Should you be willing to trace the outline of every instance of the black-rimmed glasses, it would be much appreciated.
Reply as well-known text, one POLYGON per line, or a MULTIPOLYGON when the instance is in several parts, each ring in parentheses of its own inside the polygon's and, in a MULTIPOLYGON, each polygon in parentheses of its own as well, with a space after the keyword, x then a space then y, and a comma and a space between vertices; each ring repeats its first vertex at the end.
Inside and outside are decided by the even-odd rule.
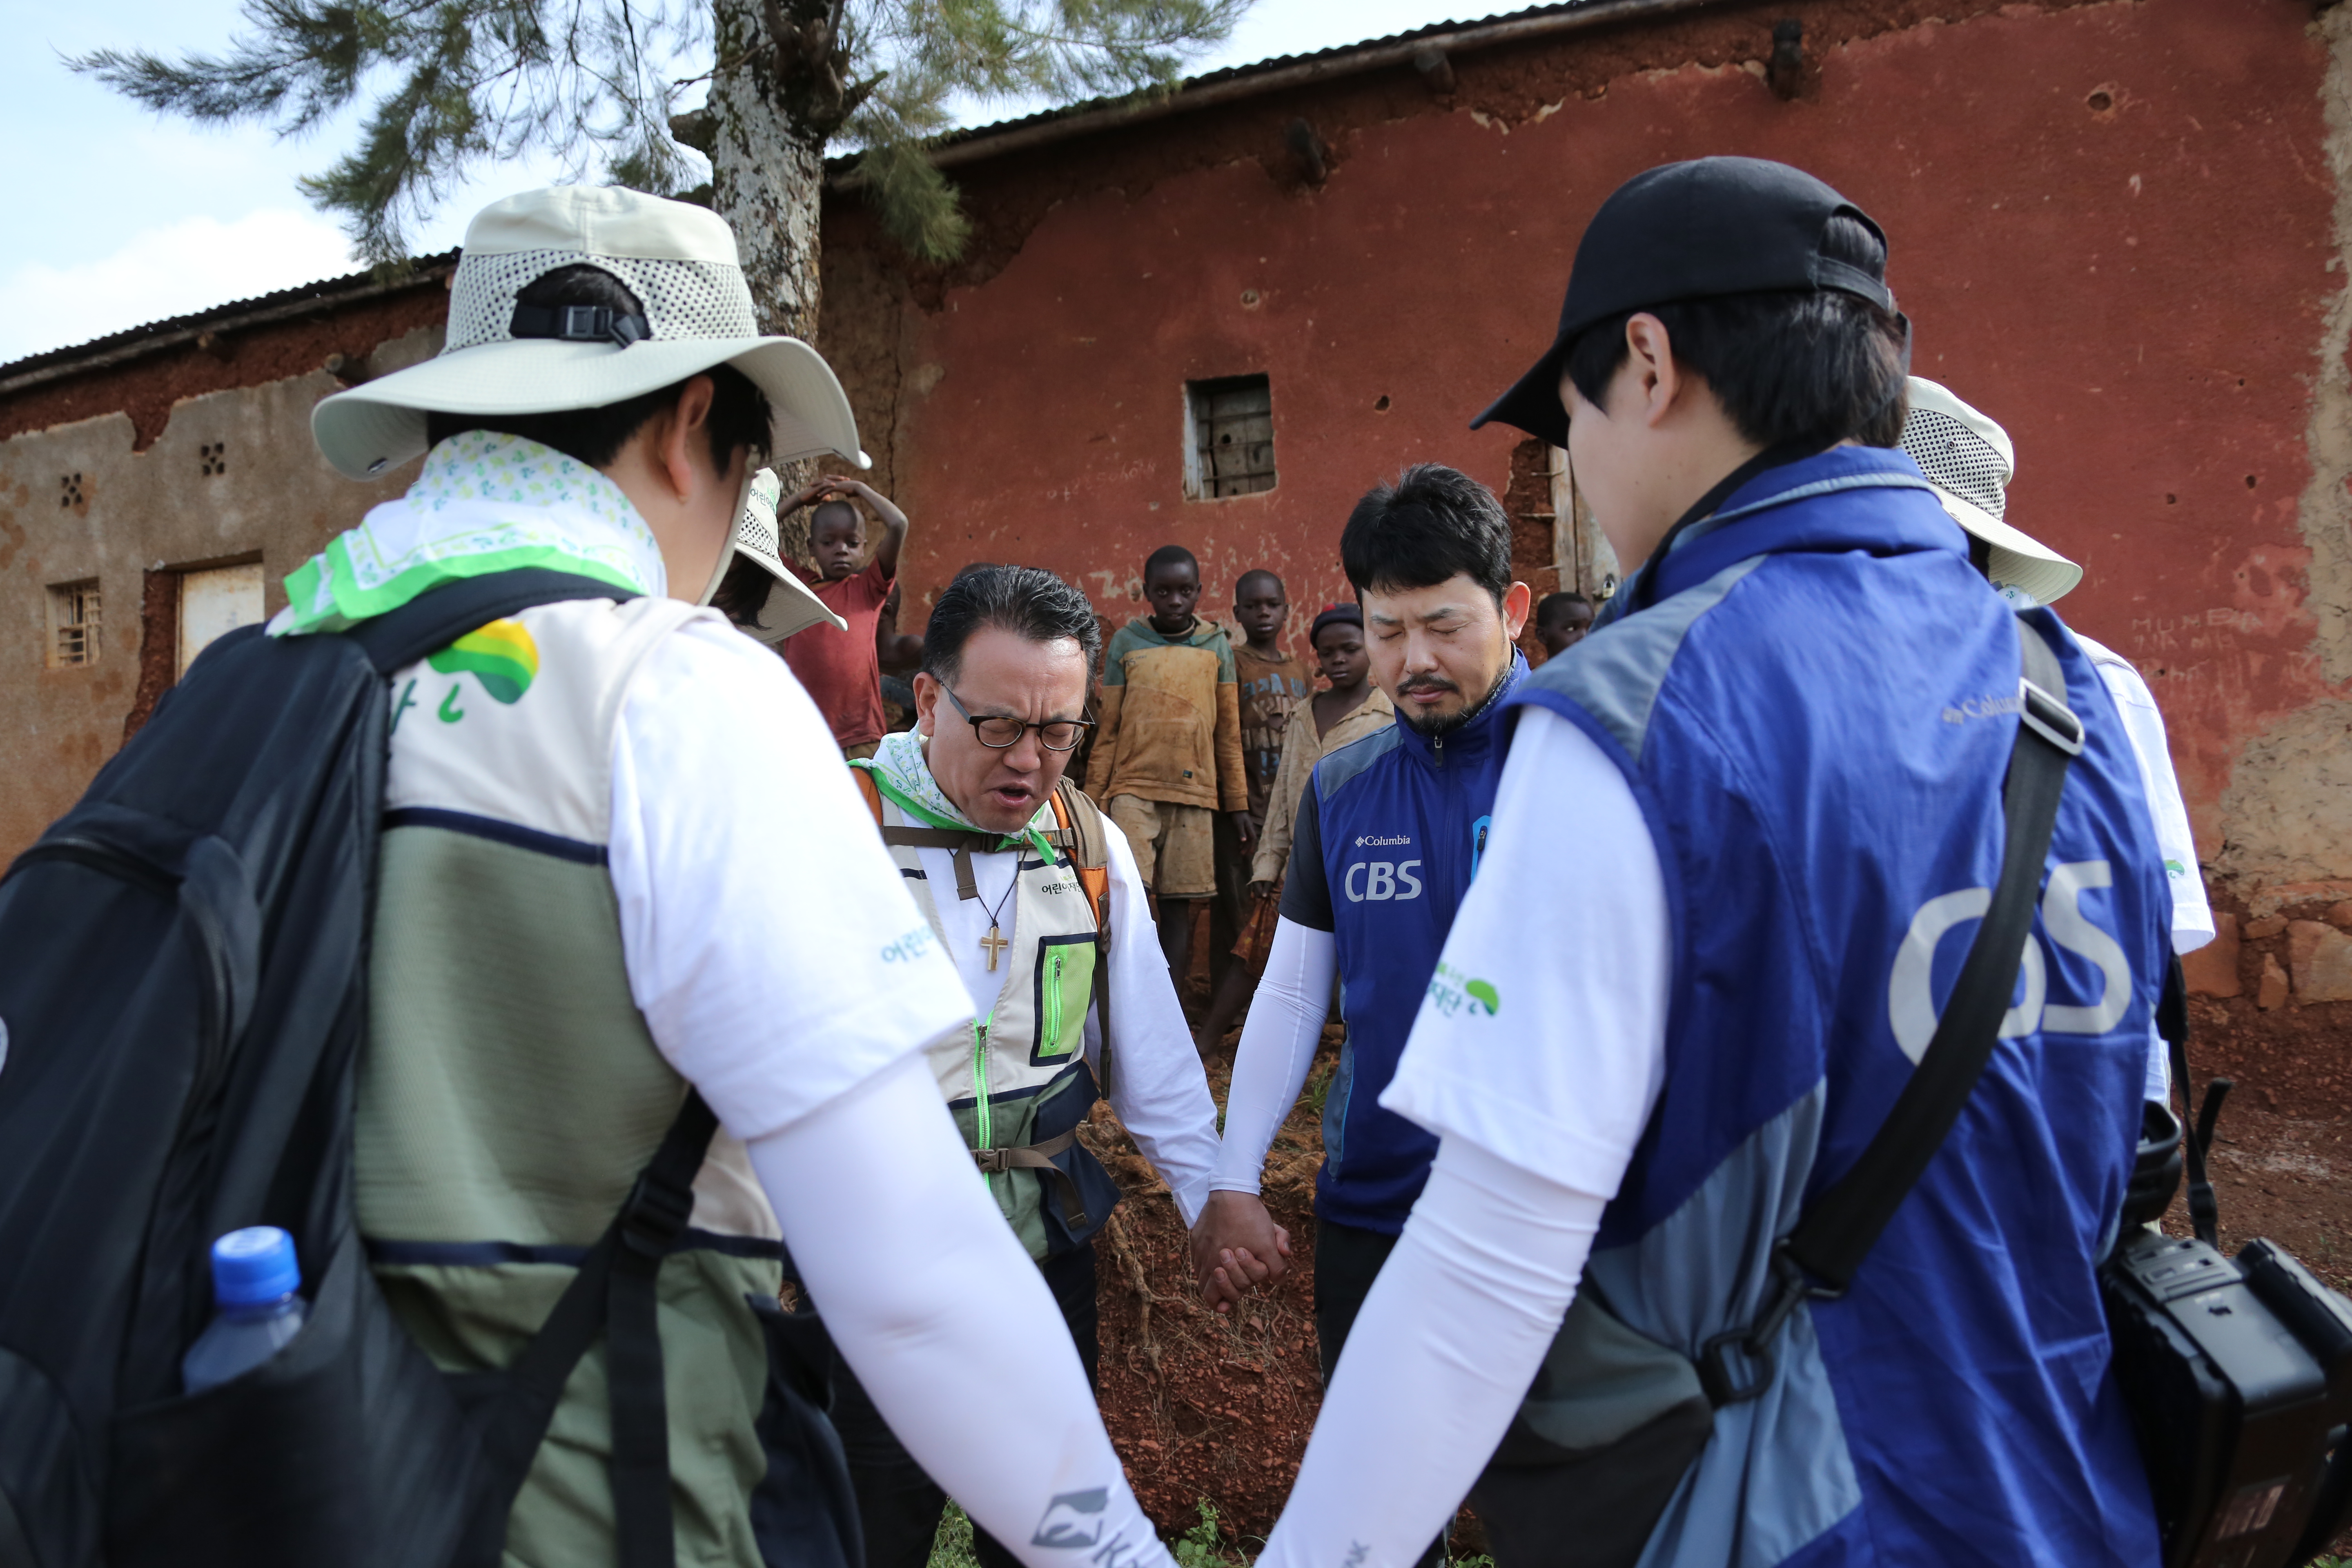
POLYGON ((1009 749, 1017 744, 1027 731, 1036 730, 1042 746, 1053 752, 1067 752, 1076 748, 1086 731, 1094 727, 1093 721, 1066 719, 1033 722, 1004 715, 973 716, 951 689, 942 685, 940 689, 962 717, 971 725, 979 743, 991 749, 1009 749))

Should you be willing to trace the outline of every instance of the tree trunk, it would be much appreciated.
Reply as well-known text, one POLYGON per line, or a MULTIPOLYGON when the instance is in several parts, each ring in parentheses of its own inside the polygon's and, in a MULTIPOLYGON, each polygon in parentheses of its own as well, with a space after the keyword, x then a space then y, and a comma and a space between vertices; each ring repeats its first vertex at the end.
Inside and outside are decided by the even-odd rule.
POLYGON ((801 0, 773 5, 760 0, 715 0, 716 68, 708 100, 715 130, 711 153, 714 209, 732 226, 762 331, 815 342, 820 298, 820 223, 824 133, 808 125, 804 87, 780 74, 780 54, 766 18, 779 13, 789 24, 824 15, 825 6, 801 0))

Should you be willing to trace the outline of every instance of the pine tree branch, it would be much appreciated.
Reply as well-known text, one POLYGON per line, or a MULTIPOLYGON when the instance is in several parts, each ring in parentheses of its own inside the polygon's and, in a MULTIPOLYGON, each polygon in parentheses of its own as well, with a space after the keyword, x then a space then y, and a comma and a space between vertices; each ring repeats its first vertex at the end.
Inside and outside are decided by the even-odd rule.
MULTIPOLYGON (((260 122, 292 136, 362 110, 353 144, 300 187, 314 203, 340 215, 362 256, 382 263, 402 255, 410 226, 427 217, 476 165, 550 153, 576 179, 601 175, 653 191, 675 189, 690 169, 668 126, 680 90, 714 72, 760 71, 752 61, 733 56, 704 72, 670 77, 675 65, 713 53, 715 0, 246 0, 240 27, 221 50, 170 58, 142 49, 100 49, 65 63, 156 112, 206 123, 260 122)), ((772 56, 766 110, 784 118, 793 142, 845 140, 862 150, 867 199, 910 253, 936 261, 954 256, 969 235, 953 187, 929 163, 924 149, 947 129, 950 102, 1077 98, 1166 89, 1187 55, 1225 36, 1249 0, 760 0, 772 56)))

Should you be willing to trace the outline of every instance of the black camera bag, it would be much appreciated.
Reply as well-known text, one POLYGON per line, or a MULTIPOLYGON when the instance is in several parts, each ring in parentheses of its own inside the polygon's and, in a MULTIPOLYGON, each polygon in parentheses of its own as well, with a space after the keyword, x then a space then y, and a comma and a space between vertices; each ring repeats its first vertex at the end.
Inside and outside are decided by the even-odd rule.
MULTIPOLYGON (((2165 1568, 2299 1568, 2325 1552, 2352 1504, 2352 1301, 2324 1285, 2273 1241, 2250 1240, 2232 1261, 2218 1247, 2218 1206, 2204 1163, 2231 1080, 2211 1081, 2192 1129, 2151 1103, 2119 1242, 2100 1270, 2118 1379, 2131 1410, 2162 1530, 2165 1568), (2192 1237, 2170 1237, 2145 1227, 2170 1206, 2185 1152, 2192 1237)), ((2158 1014, 2184 1110, 2195 1104, 2188 1071, 2185 989, 2176 959, 2158 1014)))

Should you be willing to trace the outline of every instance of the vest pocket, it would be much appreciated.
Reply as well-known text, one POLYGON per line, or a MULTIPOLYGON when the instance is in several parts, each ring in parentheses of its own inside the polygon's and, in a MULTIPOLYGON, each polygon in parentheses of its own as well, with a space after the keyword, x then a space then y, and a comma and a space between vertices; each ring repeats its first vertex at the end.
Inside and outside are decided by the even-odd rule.
POLYGON ((1040 1066, 1068 1058, 1082 1048, 1086 1014, 1091 1000, 1097 956, 1096 934, 1089 931, 1066 935, 1048 935, 1040 939, 1035 973, 1034 1005, 1036 1026, 1030 1064, 1040 1066))

